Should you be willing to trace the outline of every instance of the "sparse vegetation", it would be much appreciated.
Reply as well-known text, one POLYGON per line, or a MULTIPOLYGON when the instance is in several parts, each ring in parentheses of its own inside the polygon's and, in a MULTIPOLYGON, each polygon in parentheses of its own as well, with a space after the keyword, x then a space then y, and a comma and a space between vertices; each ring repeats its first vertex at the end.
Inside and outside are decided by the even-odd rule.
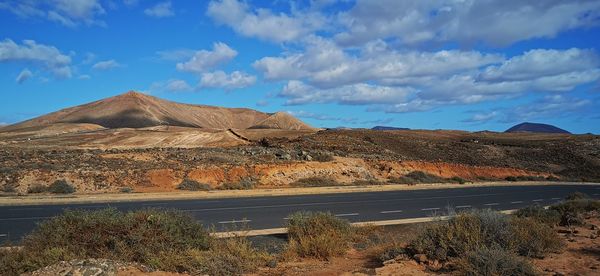
POLYGON ((122 193, 133 193, 134 191, 135 190, 131 187, 121 187, 119 191, 122 193))
POLYGON ((391 177, 388 181, 389 183, 398 184, 407 184, 412 185, 416 184, 439 183, 456 183, 463 184, 467 182, 467 180, 457 176, 449 178, 444 178, 436 176, 435 175, 420 171, 413 171, 401 177, 391 177))
POLYGON ((204 183, 200 183, 194 180, 189 179, 185 178, 179 185, 178 183, 177 189, 181 190, 194 191, 207 191, 211 189, 210 185, 204 183))
POLYGON ((316 212, 298 212, 290 215, 287 223, 289 243, 288 253, 300 257, 308 257, 320 259, 328 259, 332 257, 341 255, 349 249, 353 236, 354 230, 348 221, 335 217, 332 213, 316 212))
POLYGON ((334 186, 338 186, 343 185, 332 178, 328 177, 310 177, 308 178, 303 178, 298 180, 291 183, 290 186, 295 187, 319 187, 334 186))
POLYGON ((43 193, 47 191, 47 187, 41 184, 37 183, 35 184, 33 184, 28 187, 27 192, 28 193, 30 194, 43 193))
POLYGON ((534 176, 528 175, 526 176, 509 176, 504 179, 507 181, 513 182, 522 181, 547 181, 547 178, 546 178, 542 176, 534 176))
POLYGON ((382 185, 385 183, 376 180, 374 179, 365 179, 363 180, 357 180, 353 181, 350 185, 357 186, 369 186, 378 185, 382 185))
POLYGON ((560 221, 560 216, 561 216, 559 212, 553 209, 547 209, 539 205, 532 205, 518 210, 513 214, 517 217, 526 218, 531 218, 544 223, 551 225, 557 225, 560 221))
POLYGON ((241 179, 237 182, 227 182, 222 184, 220 188, 226 190, 247 190, 255 188, 256 182, 254 179, 250 178, 242 178, 244 179, 241 179))
POLYGON ((334 159, 333 155, 328 153, 322 152, 314 152, 316 153, 312 153, 311 156, 313 161, 324 162, 329 162, 334 160, 334 159))
POLYGON ((474 276, 485 275, 503 276, 524 275, 536 275, 536 272, 530 263, 506 250, 481 247, 473 251, 468 252, 465 256, 460 259, 459 265, 459 269, 462 275, 474 276))
POLYGON ((557 204, 551 206, 550 209, 557 211, 560 215, 560 220, 559 224, 565 226, 580 225, 584 222, 583 213, 591 211, 600 211, 600 201, 591 199, 586 195, 582 193, 575 193, 570 195, 566 198, 567 200, 557 204))
POLYGON ((47 191, 51 193, 58 194, 67 194, 74 193, 76 190, 74 186, 73 186, 65 180, 57 180, 50 185, 48 186, 47 191))
POLYGON ((482 247, 502 249, 525 256, 543 257, 547 253, 557 251, 560 245, 559 239, 550 226, 531 218, 513 218, 491 210, 479 210, 471 212, 458 214, 446 222, 440 222, 429 227, 416 239, 411 243, 410 248, 416 253, 426 254, 428 258, 442 261, 463 256, 482 247))
POLYGON ((17 275, 64 260, 79 258, 104 258, 128 262, 137 262, 157 269, 178 272, 189 272, 193 274, 228 275, 250 272, 263 265, 271 258, 267 253, 252 248, 247 240, 240 238, 217 240, 212 239, 204 227, 189 216, 178 211, 149 209, 122 213, 113 208, 95 211, 69 210, 62 215, 43 222, 23 240, 21 249, 0 250, 0 275, 17 275))

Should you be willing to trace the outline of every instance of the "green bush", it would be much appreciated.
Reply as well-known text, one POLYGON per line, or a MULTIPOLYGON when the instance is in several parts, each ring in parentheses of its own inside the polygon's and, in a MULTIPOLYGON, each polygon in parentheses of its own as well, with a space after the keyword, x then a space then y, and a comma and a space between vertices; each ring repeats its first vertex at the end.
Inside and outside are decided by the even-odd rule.
POLYGON ((38 193, 43 193, 47 192, 48 188, 45 186, 41 184, 36 183, 29 186, 27 190, 27 193, 31 194, 38 193))
POLYGON ((250 178, 244 178, 237 182, 227 182, 222 184, 220 188, 226 190, 246 190, 253 189, 255 186, 255 180, 254 180, 250 178))
POLYGON ((181 190, 194 191, 208 191, 211 189, 210 185, 204 183, 200 183, 196 181, 189 179, 185 178, 179 185, 178 183, 177 189, 181 190))
POLYGON ((75 187, 74 187, 65 180, 57 180, 50 185, 48 186, 47 191, 51 193, 58 194, 68 194, 73 193, 76 191, 75 187))
POLYGON ((459 261, 458 268, 461 275, 478 276, 482 275, 491 276, 503 276, 526 275, 536 275, 536 272, 530 263, 517 256, 512 252, 500 249, 490 249, 483 247, 469 252, 459 261))
POLYGON ((344 254, 349 248, 353 238, 354 230, 348 221, 335 217, 332 213, 314 212, 298 212, 290 215, 287 223, 289 244, 289 251, 299 257, 310 257, 320 259, 327 259, 344 254))
POLYGON ((555 210, 551 209, 547 209, 539 205, 533 205, 517 210, 514 214, 515 216, 525 218, 523 217, 531 218, 535 219, 541 222, 551 225, 555 225, 560 222, 561 216, 559 212, 555 210))
POLYGON ((290 185, 293 187, 321 187, 334 186, 338 186, 343 185, 332 178, 326 177, 310 177, 308 178, 303 178, 293 182, 290 185))

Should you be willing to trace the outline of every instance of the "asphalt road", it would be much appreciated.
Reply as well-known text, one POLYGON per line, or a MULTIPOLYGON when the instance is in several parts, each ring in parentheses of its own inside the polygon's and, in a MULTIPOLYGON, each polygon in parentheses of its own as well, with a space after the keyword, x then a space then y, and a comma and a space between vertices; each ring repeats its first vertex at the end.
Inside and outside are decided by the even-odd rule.
POLYGON ((420 190, 308 195, 266 197, 160 201, 146 201, 113 203, 24 206, 0 206, 0 244, 8 241, 17 242, 34 228, 36 224, 61 213, 66 209, 85 209, 92 210, 109 207, 113 207, 123 211, 150 207, 179 209, 189 213, 206 226, 214 226, 218 231, 233 230, 242 226, 257 229, 275 228, 284 226, 287 216, 291 213, 302 210, 311 211, 327 211, 353 222, 376 221, 434 216, 446 214, 448 209, 463 210, 471 208, 505 210, 515 209, 534 204, 547 205, 558 202, 567 195, 576 191, 585 193, 600 200, 600 185, 551 185, 549 186, 503 186, 477 187, 450 189, 434 189, 420 190))

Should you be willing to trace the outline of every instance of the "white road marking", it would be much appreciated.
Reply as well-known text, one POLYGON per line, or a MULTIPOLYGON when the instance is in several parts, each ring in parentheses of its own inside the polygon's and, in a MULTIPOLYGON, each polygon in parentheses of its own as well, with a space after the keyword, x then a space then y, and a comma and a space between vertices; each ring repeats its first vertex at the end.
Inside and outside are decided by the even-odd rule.
POLYGON ((522 201, 514 201, 509 203, 513 204, 519 204, 524 202, 522 201))
POLYGON ((532 202, 540 202, 544 200, 542 199, 534 199, 536 200, 532 200, 532 202))
POLYGON ((465 198, 480 197, 498 195, 502 195, 502 193, 489 193, 487 194, 470 195, 450 196, 431 197, 421 198, 399 198, 372 200, 343 201, 305 203, 289 204, 266 205, 235 207, 204 208, 202 209, 184 209, 181 211, 192 212, 212 211, 235 210, 257 209, 270 208, 293 207, 304 206, 334 205, 347 204, 371 203, 376 202, 387 202, 410 201, 430 200, 437 199, 442 199, 465 198))
POLYGON ((500 204, 498 203, 490 203, 486 204, 483 205, 487 206, 496 206, 500 204))
POLYGON ((345 214, 335 214, 336 217, 340 217, 351 216, 356 216, 360 214, 358 213, 349 213, 345 214))
POLYGON ((6 234, 0 234, 0 237, 6 237, 8 235, 6 234))
POLYGON ((439 210, 441 209, 439 208, 423 208, 425 209, 420 209, 423 211, 439 210))
POLYGON ((244 219, 242 220, 237 220, 225 221, 217 222, 220 224, 238 223, 252 222, 251 221, 251 220, 244 219))
POLYGON ((399 213, 403 211, 401 210, 392 210, 388 211, 383 211, 379 212, 382 214, 395 213, 399 213))
POLYGON ((470 208, 473 206, 469 205, 463 205, 459 206, 454 207, 456 208, 470 208))

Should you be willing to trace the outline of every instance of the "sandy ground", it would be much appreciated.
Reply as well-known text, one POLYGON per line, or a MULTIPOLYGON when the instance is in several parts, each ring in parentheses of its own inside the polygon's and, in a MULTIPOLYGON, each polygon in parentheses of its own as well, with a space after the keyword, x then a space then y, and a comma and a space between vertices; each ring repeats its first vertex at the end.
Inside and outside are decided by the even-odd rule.
POLYGON ((600 185, 596 183, 554 182, 482 182, 480 183, 452 184, 445 183, 435 184, 401 185, 352 186, 319 187, 297 188, 264 189, 242 190, 225 190, 185 192, 145 193, 117 193, 59 195, 40 195, 12 196, 0 197, 0 205, 37 205, 79 203, 93 203, 116 202, 160 200, 204 199, 219 198, 271 196, 325 194, 359 192, 392 191, 430 189, 443 189, 490 186, 540 185, 579 185, 583 184, 592 185, 600 185))

